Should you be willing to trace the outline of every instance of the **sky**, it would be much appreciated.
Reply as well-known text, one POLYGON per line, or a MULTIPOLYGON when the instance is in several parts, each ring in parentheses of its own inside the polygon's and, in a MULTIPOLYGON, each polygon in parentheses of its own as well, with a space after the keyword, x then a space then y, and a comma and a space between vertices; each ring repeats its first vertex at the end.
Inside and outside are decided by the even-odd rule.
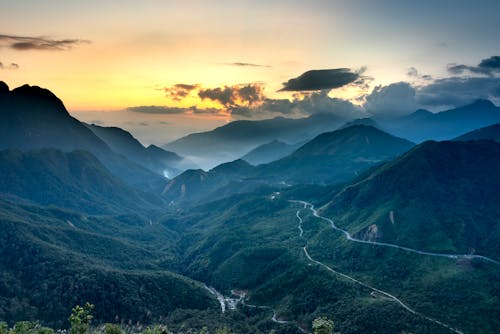
POLYGON ((435 0, 431 1, 369 0, 338 1, 330 0, 295 1, 157 0, 88 0, 84 1, 48 0, 0 0, 0 78, 13 88, 26 83, 48 88, 63 100, 69 112, 81 120, 107 126, 120 126, 130 131, 144 143, 163 144, 188 133, 208 130, 237 119, 261 119, 279 116, 304 117, 317 112, 334 112, 350 118, 377 114, 400 115, 422 108, 438 111, 468 103, 478 98, 488 98, 498 105, 500 101, 500 19, 500 0, 435 0))

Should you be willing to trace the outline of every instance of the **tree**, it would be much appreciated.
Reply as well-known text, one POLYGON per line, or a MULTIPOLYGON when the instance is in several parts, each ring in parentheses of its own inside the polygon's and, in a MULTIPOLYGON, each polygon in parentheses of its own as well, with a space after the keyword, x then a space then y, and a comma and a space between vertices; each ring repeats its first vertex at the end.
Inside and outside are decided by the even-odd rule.
POLYGON ((104 334, 122 334, 123 332, 119 326, 114 324, 112 324, 106 323, 104 327, 104 334))
POLYGON ((91 313, 95 306, 87 301, 83 307, 78 305, 73 308, 70 316, 69 321, 71 325, 70 334, 84 334, 88 332, 90 326, 90 322, 93 318, 91 313))
POLYGON ((334 322, 325 317, 321 317, 313 320, 313 326, 312 324, 314 334, 333 334, 334 328, 334 322))

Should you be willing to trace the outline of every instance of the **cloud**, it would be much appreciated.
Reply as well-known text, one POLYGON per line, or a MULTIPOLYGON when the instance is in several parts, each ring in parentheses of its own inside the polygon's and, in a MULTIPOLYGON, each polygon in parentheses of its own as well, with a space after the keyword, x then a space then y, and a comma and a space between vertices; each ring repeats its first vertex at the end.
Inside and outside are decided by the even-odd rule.
POLYGON ((198 95, 202 100, 207 99, 219 102, 220 104, 229 109, 233 109, 239 107, 250 107, 260 103, 265 99, 263 88, 260 84, 248 84, 246 85, 238 85, 204 89, 199 89, 198 95))
POLYGON ((272 66, 268 65, 264 65, 252 63, 240 62, 232 62, 230 63, 224 63, 224 65, 242 67, 260 67, 269 68, 272 66))
POLYGON ((472 66, 463 64, 459 64, 451 63, 453 64, 448 64, 447 68, 449 72, 455 75, 459 75, 468 72, 476 74, 480 74, 492 76, 497 73, 500 73, 500 56, 492 56, 492 57, 484 59, 476 66, 472 66))
POLYGON ((366 101, 364 105, 365 110, 371 114, 386 115, 401 115, 411 113, 417 109, 416 94, 416 90, 409 83, 403 82, 397 82, 399 83, 394 83, 387 86, 376 86, 371 93, 366 97, 366 101))
POLYGON ((14 70, 19 69, 20 66, 16 63, 11 63, 8 65, 4 65, 1 61, 0 63, 0 69, 14 70))
POLYGON ((478 67, 490 69, 496 71, 500 71, 500 56, 492 56, 492 57, 485 59, 484 59, 479 63, 478 67))
POLYGON ((125 109, 127 111, 140 113, 153 114, 194 114, 192 113, 199 114, 218 114, 222 112, 222 109, 210 108, 199 108, 194 106, 187 108, 174 107, 166 106, 160 106, 153 105, 149 106, 137 106, 129 107, 125 109))
POLYGON ((179 83, 181 84, 176 84, 172 86, 168 87, 161 88, 161 90, 165 92, 167 97, 168 97, 175 101, 180 101, 187 97, 192 91, 196 90, 200 86, 197 84, 185 84, 179 83))
POLYGON ((428 81, 428 80, 432 80, 432 76, 430 75, 424 75, 420 74, 418 70, 414 67, 412 67, 408 68, 406 75, 410 77, 416 79, 420 79, 428 81))
POLYGON ((335 69, 315 70, 308 71, 297 77, 289 80, 283 84, 283 88, 278 91, 304 91, 327 90, 338 88, 355 82, 359 79, 363 79, 360 74, 360 72, 354 72, 347 68, 339 68, 335 69))
POLYGON ((500 77, 448 77, 450 78, 439 79, 429 84, 418 89, 417 94, 417 101, 420 105, 432 107, 443 106, 449 106, 458 107, 472 102, 478 99, 496 99, 500 98, 500 77))
POLYGON ((171 107, 165 106, 159 106, 152 105, 148 106, 135 106, 126 108, 127 111, 143 113, 154 114, 181 114, 186 112, 186 108, 171 107))
POLYGON ((45 37, 20 36, 12 35, 0 35, 0 47, 7 47, 16 50, 20 51, 33 50, 47 50, 54 51, 68 50, 73 48, 74 46, 85 43, 90 43, 86 40, 76 39, 64 39, 58 40, 45 37))

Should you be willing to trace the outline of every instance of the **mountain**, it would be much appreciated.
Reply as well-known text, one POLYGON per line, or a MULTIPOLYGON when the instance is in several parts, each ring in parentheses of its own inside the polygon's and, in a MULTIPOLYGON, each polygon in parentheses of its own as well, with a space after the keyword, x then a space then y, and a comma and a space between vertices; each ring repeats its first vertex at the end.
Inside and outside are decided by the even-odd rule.
POLYGON ((177 168, 183 158, 172 152, 166 151, 152 144, 146 148, 135 138, 129 132, 117 127, 104 127, 93 124, 85 124, 91 131, 101 139, 115 152, 124 156, 130 160, 161 175, 168 177, 172 177, 181 173, 177 168))
POLYGON ((374 170, 341 191, 328 203, 322 209, 323 214, 335 218, 336 223, 356 236, 433 252, 452 253, 477 253, 499 259, 500 218, 500 174, 493 171, 500 171, 500 144, 489 141, 472 141, 470 142, 425 142, 402 156, 374 170))
POLYGON ((286 182, 299 183, 330 183, 346 181, 354 177, 360 172, 373 165, 390 159, 406 151, 412 147, 413 143, 403 139, 395 137, 373 127, 362 125, 357 125, 335 131, 321 134, 298 149, 290 155, 277 161, 257 167, 259 176, 286 182))
POLYGON ((163 181, 164 178, 144 168, 113 152, 106 143, 99 138, 89 129, 76 119, 70 116, 61 100, 48 90, 35 86, 25 85, 9 91, 8 86, 4 83, 0 92, 0 149, 18 149, 24 151, 45 148, 55 148, 67 152, 74 150, 86 150, 95 155, 110 171, 130 184, 145 189, 150 189, 163 181))
POLYGON ((23 320, 39 321, 57 328, 66 328, 68 315, 76 304, 82 305, 87 301, 95 304, 96 322, 129 322, 146 324, 158 321, 158 317, 185 309, 218 311, 216 301, 200 283, 169 271, 161 262, 169 258, 169 231, 163 226, 128 217, 122 221, 98 216, 92 216, 54 208, 46 208, 6 201, 0 198, 0 287, 0 319, 11 324, 23 320))
POLYGON ((271 162, 277 160, 286 156, 290 154, 301 145, 291 145, 278 140, 274 140, 270 142, 257 147, 252 150, 240 158, 246 161, 253 165, 257 165, 271 162))
POLYGON ((424 110, 418 110, 414 113, 409 115, 394 119, 390 119, 374 118, 381 126, 383 130, 400 137, 416 142, 421 142, 427 140, 449 140, 467 132, 483 127, 498 123, 500 123, 500 107, 496 107, 493 103, 487 100, 478 100, 471 104, 450 110, 434 113, 424 110))
POLYGON ((204 168, 211 168, 221 163, 237 159, 258 146, 268 143, 273 140, 277 140, 294 143, 308 140, 321 133, 334 130, 346 120, 333 114, 317 114, 306 118, 296 119, 290 119, 279 117, 271 119, 255 121, 241 120, 232 122, 211 131, 191 134, 163 146, 163 148, 177 153, 183 156, 192 158, 204 168))
POLYGON ((25 152, 17 150, 0 150, 0 194, 26 199, 44 205, 52 205, 64 208, 69 208, 89 213, 100 214, 120 213, 126 211, 131 211, 145 213, 158 209, 162 202, 158 197, 144 193, 134 189, 112 174, 91 154, 85 151, 74 151, 67 153, 53 149, 44 149, 25 152))
MULTIPOLYGON (((213 200, 214 199, 221 196, 223 192, 220 192, 220 189, 227 186, 232 183, 239 183, 243 177, 247 176, 253 171, 253 167, 245 161, 241 159, 222 164, 206 172, 200 169, 196 170, 188 170, 184 172, 168 182, 162 193, 163 197, 170 201, 176 202, 183 201, 196 201, 202 198, 207 197, 213 200), (221 193, 216 195, 216 191, 221 193)), ((243 188, 235 191, 236 192, 243 190, 243 188)))
POLYGON ((341 128, 347 128, 356 125, 360 125, 371 126, 375 128, 379 128, 380 130, 380 126, 374 119, 370 118, 361 118, 350 121, 344 124, 341 128))
POLYGON ((500 124, 495 124, 493 125, 478 129, 462 135, 454 139, 456 141, 461 141, 482 140, 492 140, 500 143, 500 124))

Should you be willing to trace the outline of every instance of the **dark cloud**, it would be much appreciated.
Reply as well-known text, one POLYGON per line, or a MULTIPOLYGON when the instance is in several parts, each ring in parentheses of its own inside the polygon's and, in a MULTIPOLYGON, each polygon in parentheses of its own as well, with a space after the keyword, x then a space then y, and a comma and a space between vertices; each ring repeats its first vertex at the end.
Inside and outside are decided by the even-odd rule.
POLYGON ((269 68, 272 66, 267 65, 263 65, 259 64, 242 62, 233 62, 231 63, 224 63, 224 65, 242 67, 260 67, 269 68))
POLYGON ((500 56, 492 56, 492 57, 485 59, 484 59, 479 63, 478 67, 483 68, 491 69, 496 71, 500 71, 500 56))
POLYGON ((449 106, 458 107, 472 102, 478 99, 496 99, 500 98, 500 78, 496 77, 452 77, 436 80, 432 83, 418 89, 417 94, 417 101, 420 105, 432 107, 445 106, 449 106))
POLYGON ((60 40, 43 37, 22 36, 8 35, 0 35, 0 46, 7 47, 12 49, 21 51, 30 50, 68 50, 72 48, 77 45, 84 43, 89 43, 89 41, 78 39, 64 39, 60 40))
POLYGON ((95 119, 96 120, 91 120, 90 123, 93 124, 98 125, 102 125, 105 123, 101 120, 95 119))
POLYGON ((308 71, 296 78, 291 79, 284 83, 283 84, 283 88, 278 91, 306 91, 329 90, 341 87, 355 82, 359 79, 362 79, 359 72, 354 72, 347 68, 338 68, 336 69, 314 70, 308 71))
POLYGON ((394 83, 387 86, 376 86, 371 93, 366 97, 366 101, 364 105, 365 110, 371 114, 386 115, 398 115, 409 114, 417 109, 416 96, 416 90, 409 83, 403 82, 397 82, 399 83, 394 83))
POLYGON ((240 107, 250 107, 260 103, 265 99, 263 88, 260 84, 248 84, 246 85, 241 85, 218 87, 216 88, 200 89, 197 95, 202 99, 208 99, 219 102, 220 104, 229 109, 240 107))
POLYGON ((150 125, 146 122, 139 122, 138 125, 143 126, 148 126, 150 125))
POLYGON ((449 72, 455 75, 459 75, 468 72, 476 74, 480 74, 492 76, 496 73, 500 72, 500 56, 492 56, 492 57, 484 59, 476 66, 471 66, 463 64, 448 64, 447 68, 449 72))
POLYGON ((19 69, 19 65, 16 63, 11 63, 8 65, 4 65, 1 61, 0 64, 0 69, 7 69, 14 70, 19 69))
POLYGON ((165 92, 167 97, 168 97, 175 101, 180 101, 188 96, 192 91, 196 90, 200 86, 197 84, 184 84, 180 83, 173 86, 161 88, 161 90, 165 92))

